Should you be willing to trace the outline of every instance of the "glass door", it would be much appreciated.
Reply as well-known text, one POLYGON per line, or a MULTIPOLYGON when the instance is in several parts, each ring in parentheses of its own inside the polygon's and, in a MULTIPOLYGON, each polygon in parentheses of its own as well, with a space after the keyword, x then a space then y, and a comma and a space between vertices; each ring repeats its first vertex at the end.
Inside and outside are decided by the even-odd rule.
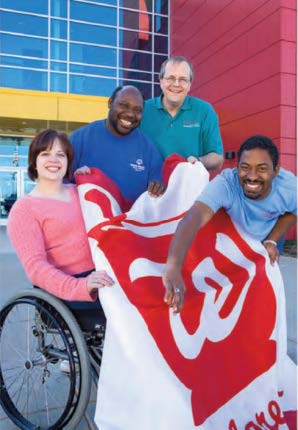
POLYGON ((1 225, 6 225, 7 216, 13 204, 16 200, 17 196, 20 191, 18 188, 19 182, 19 173, 17 168, 7 167, 2 167, 0 170, 0 219, 1 225))
POLYGON ((28 176, 27 172, 27 168, 21 168, 20 171, 21 175, 20 180, 21 180, 20 197, 25 196, 23 195, 27 194, 33 189, 36 184, 36 183, 31 180, 28 176))
POLYGON ((0 167, 0 225, 7 225, 7 217, 12 206, 15 201, 20 198, 25 194, 29 193, 35 184, 28 178, 27 173, 27 169, 23 167, 0 167))

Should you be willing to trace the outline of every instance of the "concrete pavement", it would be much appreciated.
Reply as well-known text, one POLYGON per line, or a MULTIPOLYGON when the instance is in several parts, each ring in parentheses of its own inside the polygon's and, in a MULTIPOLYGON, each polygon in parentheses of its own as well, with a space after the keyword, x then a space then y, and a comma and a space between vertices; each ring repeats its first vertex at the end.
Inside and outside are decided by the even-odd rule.
MULTIPOLYGON (((8 240, 5 227, 0 226, 0 308, 13 295, 19 291, 30 286, 23 269, 8 240)), ((282 256, 280 262, 280 267, 284 281, 286 297, 286 307, 288 331, 287 335, 288 339, 288 354, 297 364, 297 262, 296 258, 282 256)), ((14 430, 17 428, 6 418, 0 406, 0 430, 14 430)), ((90 418, 94 416, 96 393, 95 386, 93 389, 88 410, 90 418)), ((86 430, 90 427, 84 418, 76 430, 86 430)))

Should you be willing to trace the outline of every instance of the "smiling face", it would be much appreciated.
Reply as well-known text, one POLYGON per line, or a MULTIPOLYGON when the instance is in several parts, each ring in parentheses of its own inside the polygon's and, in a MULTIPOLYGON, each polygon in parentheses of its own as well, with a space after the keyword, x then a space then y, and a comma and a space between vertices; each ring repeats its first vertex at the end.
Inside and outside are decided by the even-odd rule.
POLYGON ((246 197, 256 200, 264 199, 270 193, 274 177, 278 174, 279 168, 277 167, 274 169, 272 160, 268 151, 258 148, 243 151, 237 167, 239 182, 246 197))
POLYGON ((107 126, 110 132, 119 137, 128 135, 130 133, 139 126, 142 116, 144 101, 142 96, 138 89, 134 87, 125 87, 117 93, 114 100, 109 99, 109 112, 107 120, 107 126))
POLYGON ((62 182, 67 170, 68 162, 67 156, 58 138, 55 138, 52 145, 49 146, 44 150, 39 153, 36 159, 36 165, 37 175, 38 181, 42 180, 57 181, 62 182))
POLYGON ((191 71, 189 65, 185 62, 175 62, 169 61, 166 66, 163 77, 160 80, 160 84, 163 94, 163 99, 162 101, 165 108, 179 108, 183 103, 186 97, 190 90, 191 86, 191 71))

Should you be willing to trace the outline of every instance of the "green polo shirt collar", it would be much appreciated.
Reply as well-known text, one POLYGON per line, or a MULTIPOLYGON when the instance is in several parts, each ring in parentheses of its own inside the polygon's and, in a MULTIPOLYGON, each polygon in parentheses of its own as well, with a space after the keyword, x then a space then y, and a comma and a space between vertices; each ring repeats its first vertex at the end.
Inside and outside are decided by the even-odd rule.
MULTIPOLYGON (((189 96, 186 96, 186 97, 181 107, 178 112, 181 110, 185 111, 187 110, 191 110, 191 100, 189 96)), ((159 98, 158 96, 155 100, 156 101, 156 105, 157 109, 162 110, 167 110, 163 107, 162 100, 163 94, 161 94, 159 98)))

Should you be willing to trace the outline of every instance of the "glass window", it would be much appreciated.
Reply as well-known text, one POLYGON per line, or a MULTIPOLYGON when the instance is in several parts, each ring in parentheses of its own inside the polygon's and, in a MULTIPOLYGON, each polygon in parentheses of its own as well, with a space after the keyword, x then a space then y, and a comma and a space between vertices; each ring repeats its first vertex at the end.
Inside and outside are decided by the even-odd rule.
POLYGON ((151 62, 152 54, 135 51, 121 50, 120 51, 120 66, 127 69, 135 69, 145 71, 151 71, 152 67, 151 66, 151 62))
POLYGON ((70 91, 71 93, 91 95, 96 95, 109 97, 115 88, 116 86, 116 79, 107 79, 91 77, 82 76, 70 75, 70 91))
POLYGON ((47 73, 45 72, 36 71, 24 69, 16 69, 3 67, 1 71, 0 78, 0 86, 14 88, 29 89, 34 90, 47 91, 47 73))
POLYGON ((167 58, 167 56, 164 56, 155 54, 154 57, 154 72, 159 73, 161 65, 167 58))
MULTIPOLYGON (((13 165, 13 157, 9 156, 10 157, 6 157, 0 156, 0 165, 3 166, 8 167, 12 167, 13 165)), ((1 176, 1 172, 0 174, 1 176)), ((0 192, 1 193, 1 189, 0 192)), ((1 198, 1 195, 0 196, 1 198)))
POLYGON ((67 43, 65 42, 60 42, 51 40, 50 45, 50 55, 51 59, 55 60, 59 60, 66 61, 67 59, 67 43))
POLYGON ((75 20, 84 21, 92 23, 111 25, 116 25, 117 19, 117 12, 116 8, 107 7, 98 5, 85 3, 81 3, 76 1, 71 1, 70 6, 70 19, 75 20))
POLYGON ((158 75, 162 63, 168 56, 168 26, 169 0, 16 0, 0 0, 0 8, 12 10, 17 12, 1 12, 0 30, 13 34, 1 34, 0 55, 1 66, 0 85, 16 88, 63 92, 69 91, 79 94, 105 95, 110 96, 116 85, 116 79, 142 86, 142 91, 149 97, 160 93, 158 75), (23 36, 13 35, 20 32, 23 36))
POLYGON ((151 83, 146 83, 132 80, 126 79, 121 79, 118 84, 123 86, 126 85, 132 85, 140 89, 140 90, 144 96, 145 99, 150 98, 151 98, 151 83))
POLYGON ((1 34, 1 49, 2 53, 10 54, 15 55, 21 55, 34 57, 41 58, 47 58, 47 40, 43 39, 11 35, 1 34))
POLYGON ((99 4, 103 3, 109 5, 117 5, 117 0, 92 0, 93 3, 101 3, 99 4))
POLYGON ((67 90, 67 75, 62 73, 51 73, 50 76, 50 91, 57 92, 66 92, 67 90))
POLYGON ((18 152, 23 155, 27 156, 28 152, 28 147, 31 143, 31 139, 30 138, 22 137, 0 136, 0 155, 3 154, 13 154, 14 151, 16 146, 18 146, 18 152))
POLYGON ((66 72, 67 68, 67 63, 65 62, 61 62, 51 61, 50 65, 50 69, 54 71, 62 71, 66 72))
POLYGON ((2 171, 0 174, 0 217, 5 219, 7 216, 17 198, 17 183, 19 175, 17 171, 11 172, 6 172, 2 171))
POLYGON ((155 0, 155 12, 159 14, 169 15, 168 14, 168 5, 169 1, 167 0, 155 0))
POLYGON ((27 172, 24 172, 24 193, 27 194, 36 186, 36 183, 31 180, 28 176, 27 172))
POLYGON ((10 65, 29 68, 47 69, 48 65, 48 62, 44 60, 38 60, 28 59, 20 57, 14 57, 4 56, 5 55, 1 56, 1 63, 4 65, 10 65))
POLYGON ((139 80, 151 82, 152 74, 150 73, 138 71, 126 70, 120 69, 119 72, 119 78, 126 79, 139 80))
POLYGON ((155 16, 154 23, 154 31, 158 33, 167 35, 168 33, 168 18, 159 16, 155 16))
POLYGON ((116 49, 97 47, 99 46, 93 46, 77 44, 72 43, 70 46, 70 59, 72 62, 87 63, 91 65, 113 66, 116 67, 116 49))
POLYGON ((160 96, 161 92, 161 90, 160 85, 154 85, 154 92, 153 97, 157 97, 160 96))
POLYGON ((15 145, 5 144, 5 146, 4 147, 3 142, 1 142, 0 149, 0 155, 7 155, 12 156, 13 153, 15 149, 15 145))
POLYGON ((24 143, 20 144, 23 146, 18 146, 18 152, 20 156, 24 156, 27 157, 28 155, 28 146, 26 146, 30 144, 30 141, 28 141, 25 147, 24 143))
POLYGON ((48 22, 47 18, 40 17, 29 15, 19 14, 8 12, 1 11, 1 30, 16 33, 20 33, 40 36, 47 37, 48 33, 48 22))
POLYGON ((141 33, 137 31, 121 30, 119 30, 119 45, 124 48, 134 49, 147 51, 151 52, 152 48, 152 36, 148 33, 141 33))
POLYGON ((98 75, 110 77, 116 77, 117 71, 116 73, 116 68, 112 69, 112 68, 99 67, 91 66, 84 65, 70 64, 70 72, 83 74, 98 75))
POLYGON ((67 21, 55 19, 51 19, 51 36, 52 38, 63 39, 67 39, 67 21))
POLYGON ((48 12, 48 6, 47 1, 41 0, 25 0, 27 1, 21 0, 1 0, 1 7, 18 11, 30 12, 42 14, 47 14, 48 12))
POLYGON ((120 15, 120 26, 127 28, 139 30, 149 31, 149 33, 152 29, 151 20, 151 15, 144 13, 136 11, 136 12, 123 9, 122 8, 120 15))
POLYGON ((155 52, 162 53, 166 54, 168 51, 168 38, 166 37, 160 36, 156 36, 155 34, 154 39, 154 44, 155 52))
POLYGON ((137 0, 120 0, 120 6, 127 8, 144 10, 151 11, 152 11, 152 0, 141 0, 143 1, 137 0))
POLYGON ((83 42, 100 44, 109 45, 115 46, 117 44, 117 40, 116 29, 106 27, 75 23, 71 22, 70 27, 70 37, 71 41, 76 41, 83 42))
MULTIPOLYGON (((51 0, 50 7, 51 7, 50 12, 51 16, 61 17, 66 18, 67 16, 67 1, 65 0, 51 0)), ((45 1, 43 0, 42 0, 40 1, 45 1)))
POLYGON ((19 157, 18 162, 18 166, 21 167, 27 167, 28 165, 28 157, 19 157))

